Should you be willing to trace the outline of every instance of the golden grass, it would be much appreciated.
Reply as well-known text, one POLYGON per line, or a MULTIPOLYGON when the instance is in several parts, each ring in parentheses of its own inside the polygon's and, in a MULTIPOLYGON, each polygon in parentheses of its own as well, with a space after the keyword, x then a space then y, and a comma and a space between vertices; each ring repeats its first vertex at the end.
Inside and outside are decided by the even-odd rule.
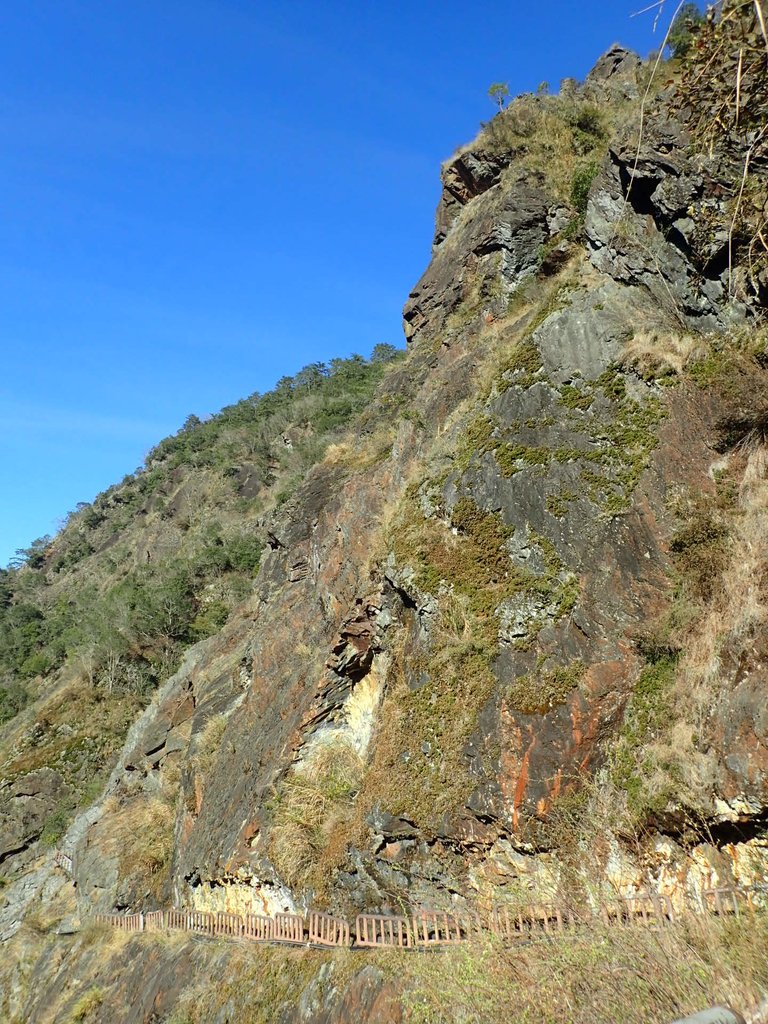
POLYGON ((92 1018, 94 1013, 101 1005, 104 1000, 104 994, 101 988, 96 987, 92 987, 78 999, 67 1020, 67 1024, 83 1024, 92 1018))
POLYGON ((667 618, 659 627, 660 642, 680 652, 665 684, 645 700, 650 724, 648 735, 633 738, 632 730, 621 737, 612 752, 613 762, 630 757, 634 781, 624 772, 635 791, 635 807, 662 809, 670 800, 681 807, 709 809, 720 771, 718 751, 707 742, 712 726, 712 711, 720 701, 725 678, 742 658, 752 658, 751 648, 768 623, 768 451, 759 441, 730 456, 730 467, 724 470, 733 497, 724 501, 715 496, 678 497, 674 506, 688 547, 674 555, 677 565, 677 594, 667 618), (627 748, 627 738, 637 746, 634 753, 627 748))
POLYGON ((760 446, 748 454, 740 485, 737 508, 732 521, 726 561, 712 598, 701 617, 693 623, 682 643, 683 653, 677 678, 679 698, 695 712, 694 726, 701 727, 706 720, 721 679, 723 658, 726 653, 730 656, 746 651, 754 636, 768 624, 768 497, 768 451, 760 446))
POLYGON ((100 824, 104 832, 98 837, 107 854, 115 853, 119 860, 119 873, 122 878, 131 878, 137 890, 148 891, 158 903, 165 898, 174 845, 174 809, 167 800, 157 796, 136 795, 122 804, 115 796, 108 797, 100 824))
POLYGON ((463 150, 479 145, 499 154, 510 154, 513 158, 513 170, 523 168, 528 175, 540 176, 561 200, 568 200, 574 170, 591 158, 602 157, 607 139, 617 123, 625 117, 629 104, 618 101, 596 105, 566 97, 524 94, 514 99, 505 110, 486 124, 477 140, 463 150))
POLYGON ((329 869, 343 858, 348 839, 349 826, 353 817, 353 804, 364 770, 364 760, 349 739, 336 734, 331 741, 316 745, 307 760, 294 766, 283 781, 279 789, 270 839, 269 854, 282 879, 292 887, 310 886, 320 890, 328 880, 329 869))
POLYGON ((227 716, 223 714, 216 714, 206 722, 197 739, 195 750, 190 762, 190 767, 198 774, 204 777, 209 773, 215 762, 220 748, 221 740, 227 724, 227 716))
POLYGON ((142 706, 136 695, 116 695, 107 700, 84 680, 70 676, 66 684, 38 702, 29 712, 34 714, 38 734, 32 740, 26 734, 30 724, 27 716, 19 716, 18 724, 13 722, 5 735, 0 757, 5 760, 3 773, 7 776, 31 772, 45 766, 54 766, 66 776, 76 774, 86 756, 92 761, 96 754, 104 766, 110 766, 121 748, 125 731, 142 706))
POLYGON ((644 377, 658 377, 672 374, 679 376, 692 361, 702 356, 704 349, 702 339, 690 334, 686 334, 668 329, 654 329, 648 328, 636 332, 631 340, 625 346, 622 358, 623 366, 635 369, 644 377))

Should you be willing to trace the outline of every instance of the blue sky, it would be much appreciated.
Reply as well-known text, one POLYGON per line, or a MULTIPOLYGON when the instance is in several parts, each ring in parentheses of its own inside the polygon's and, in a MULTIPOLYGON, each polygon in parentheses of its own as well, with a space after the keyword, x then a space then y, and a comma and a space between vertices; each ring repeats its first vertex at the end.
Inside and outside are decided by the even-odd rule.
POLYGON ((491 2, 259 2, 255 0, 29 0, 0 7, 0 565, 34 538, 53 531, 64 514, 138 466, 151 446, 179 427, 189 413, 205 416, 313 361, 370 350, 378 341, 402 344, 400 308, 429 258, 440 162, 493 114, 486 88, 494 81, 508 81, 513 94, 568 76, 583 77, 603 50, 617 39, 645 54, 658 43, 651 14, 630 19, 640 0, 586 0, 529 5, 491 2))

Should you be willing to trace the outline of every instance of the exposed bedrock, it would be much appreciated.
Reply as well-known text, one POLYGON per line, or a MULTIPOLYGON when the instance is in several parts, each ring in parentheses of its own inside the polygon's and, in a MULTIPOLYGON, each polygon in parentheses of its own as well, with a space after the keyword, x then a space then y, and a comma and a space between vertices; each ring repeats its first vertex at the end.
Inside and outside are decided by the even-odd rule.
MULTIPOLYGON (((700 329, 714 329, 740 320, 748 310, 764 306, 768 297, 768 279, 764 268, 750 275, 739 257, 740 237, 734 226, 733 210, 742 169, 734 159, 717 151, 709 157, 693 153, 692 140, 670 101, 659 106, 659 114, 644 123, 642 136, 638 144, 638 124, 626 129, 610 147, 608 157, 592 189, 584 226, 594 266, 624 283, 644 285, 667 313, 700 329)), ((768 189, 768 172, 762 163, 751 169, 764 190, 768 189)))

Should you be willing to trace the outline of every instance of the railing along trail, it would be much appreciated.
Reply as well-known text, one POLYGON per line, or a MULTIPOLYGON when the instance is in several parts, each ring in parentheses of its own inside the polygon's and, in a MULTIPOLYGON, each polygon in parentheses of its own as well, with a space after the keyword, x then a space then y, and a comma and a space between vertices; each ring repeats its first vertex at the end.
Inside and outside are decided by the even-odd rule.
MULTIPOLYGON (((472 911, 453 913, 425 909, 413 911, 410 916, 363 914, 356 916, 354 928, 342 918, 314 911, 305 916, 288 913, 266 915, 174 909, 128 914, 96 914, 96 921, 130 932, 171 929, 211 936, 261 942, 329 948, 424 950, 461 944, 482 933, 490 933, 507 944, 538 937, 545 938, 575 934, 596 922, 618 928, 665 928, 675 921, 676 915, 669 897, 650 892, 605 901, 593 911, 578 913, 562 905, 539 903, 522 906, 498 905, 484 918, 472 911)), ((699 900, 689 908, 691 913, 737 916, 756 905, 757 889, 718 888, 703 891, 699 900)))

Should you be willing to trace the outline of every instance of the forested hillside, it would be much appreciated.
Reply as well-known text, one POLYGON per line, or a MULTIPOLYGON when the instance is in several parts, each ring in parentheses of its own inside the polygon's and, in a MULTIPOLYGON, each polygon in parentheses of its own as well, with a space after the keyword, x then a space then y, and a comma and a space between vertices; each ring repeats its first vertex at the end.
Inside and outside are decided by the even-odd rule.
POLYGON ((185 648, 222 628, 232 611, 250 595, 267 538, 265 511, 288 500, 305 474, 367 407, 387 367, 403 356, 394 346, 378 345, 369 360, 358 356, 313 364, 282 380, 269 393, 251 395, 204 421, 190 415, 182 428, 150 451, 142 468, 69 514, 59 535, 36 540, 0 573, 0 723, 10 722, 28 705, 34 705, 34 718, 12 723, 0 743, 5 786, 20 774, 51 767, 60 776, 52 802, 30 820, 23 836, 12 832, 0 859, 18 845, 28 845, 39 833, 48 845, 59 839, 76 808, 85 806, 101 789, 130 724, 160 682, 174 672, 185 648))

